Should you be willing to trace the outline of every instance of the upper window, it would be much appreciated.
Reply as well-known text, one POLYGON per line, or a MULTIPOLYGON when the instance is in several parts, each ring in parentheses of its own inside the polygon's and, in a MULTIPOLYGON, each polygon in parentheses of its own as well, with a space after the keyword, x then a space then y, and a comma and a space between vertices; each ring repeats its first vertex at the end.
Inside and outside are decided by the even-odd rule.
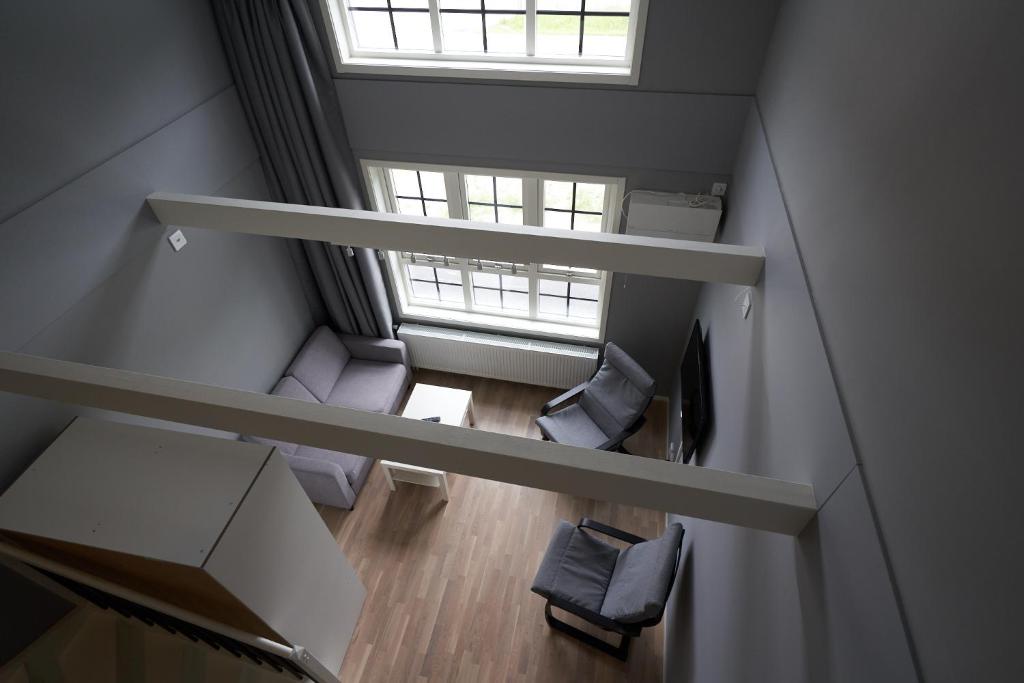
POLYGON ((647 0, 323 0, 339 71, 413 73, 441 76, 636 83, 647 0))
MULTIPOLYGON (((545 263, 516 263, 415 252, 388 252, 389 272, 402 313, 405 318, 467 323, 478 327, 515 330, 583 340, 600 339, 607 296, 608 274, 594 269, 545 263)), ((457 218, 509 225, 539 225, 571 232, 614 232, 623 183, 618 179, 531 173, 519 171, 445 167, 429 165, 363 162, 376 210, 412 215, 457 218)))

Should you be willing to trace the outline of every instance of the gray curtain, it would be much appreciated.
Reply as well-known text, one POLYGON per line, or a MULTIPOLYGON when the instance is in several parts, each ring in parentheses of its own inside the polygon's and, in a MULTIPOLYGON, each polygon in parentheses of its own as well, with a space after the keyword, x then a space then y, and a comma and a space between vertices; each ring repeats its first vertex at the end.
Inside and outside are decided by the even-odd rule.
MULTIPOLYGON (((259 150, 269 190, 274 201, 330 207, 365 209, 357 166, 348 141, 326 58, 306 0, 213 0, 214 11, 237 88, 259 150)), ((340 247, 320 242, 302 241, 303 249, 317 284, 325 309, 341 332, 392 338, 392 318, 381 270, 374 249, 340 247)))

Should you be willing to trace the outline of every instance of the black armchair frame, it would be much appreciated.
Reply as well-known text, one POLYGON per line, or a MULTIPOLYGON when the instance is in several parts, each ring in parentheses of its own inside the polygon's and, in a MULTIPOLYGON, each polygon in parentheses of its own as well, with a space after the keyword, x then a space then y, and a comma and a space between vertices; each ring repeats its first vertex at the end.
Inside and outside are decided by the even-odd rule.
MULTIPOLYGON (((627 623, 619 622, 555 596, 549 596, 545 605, 545 619, 549 626, 622 661, 627 661, 631 639, 640 635, 642 629, 658 624, 663 617, 664 609, 656 616, 641 622, 627 623), (556 607, 581 618, 607 631, 619 634, 622 638, 617 646, 556 618, 551 611, 551 607, 556 607)), ((633 545, 649 540, 584 517, 576 526, 580 529, 590 529, 633 545)), ((681 549, 677 553, 672 575, 666 594, 666 600, 672 589, 679 566, 681 549)))
MULTIPOLYGON (((626 454, 630 454, 628 450, 623 446, 623 442, 641 429, 646 422, 645 414, 653 399, 651 396, 647 401, 638 418, 628 427, 612 437, 602 444, 596 447, 597 450, 616 451, 626 454)), ((565 403, 578 398, 589 385, 593 377, 588 381, 580 384, 546 403, 541 409, 541 415, 546 416, 553 410, 565 403)))

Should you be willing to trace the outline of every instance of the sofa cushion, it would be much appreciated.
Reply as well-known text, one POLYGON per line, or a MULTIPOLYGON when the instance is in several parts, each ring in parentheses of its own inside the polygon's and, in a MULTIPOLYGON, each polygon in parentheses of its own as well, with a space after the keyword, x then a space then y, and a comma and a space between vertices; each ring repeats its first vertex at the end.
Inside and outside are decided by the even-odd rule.
POLYGON ((374 412, 391 412, 406 387, 407 373, 405 365, 353 359, 348 362, 337 384, 329 394, 325 403, 330 405, 374 412))
MULTIPOLYGON (((277 384, 271 392, 272 395, 293 399, 319 403, 304 385, 291 376, 284 376, 277 384)), ((276 447, 285 455, 293 455, 296 450, 296 444, 255 436, 243 436, 242 439, 246 441, 276 447)))
POLYGON ((590 448, 596 448, 605 443, 608 438, 605 434, 591 419, 579 404, 574 404, 547 416, 542 416, 536 420, 537 424, 547 438, 552 441, 590 448))
POLYGON ((660 538, 633 545, 620 553, 600 613, 607 618, 626 623, 636 623, 659 617, 665 608, 683 532, 681 525, 673 522, 660 538))
POLYGON ((334 332, 327 327, 321 326, 310 336, 285 373, 294 377, 303 385, 321 402, 326 402, 330 394, 350 359, 350 353, 334 332))
POLYGON ((372 464, 372 460, 357 455, 333 451, 307 446, 299 446, 295 453, 295 456, 333 463, 340 466, 350 484, 358 480, 366 467, 372 464))

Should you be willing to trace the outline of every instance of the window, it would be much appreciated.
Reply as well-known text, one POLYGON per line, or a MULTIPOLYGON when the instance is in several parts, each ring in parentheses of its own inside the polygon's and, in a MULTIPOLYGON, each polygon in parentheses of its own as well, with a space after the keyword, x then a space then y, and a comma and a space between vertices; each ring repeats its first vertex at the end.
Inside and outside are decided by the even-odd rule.
MULTIPOLYGON (((392 283, 404 318, 461 322, 484 328, 534 332, 538 334, 584 340, 601 338, 609 276, 598 270, 554 264, 509 263, 481 258, 461 258, 417 252, 388 252, 387 259, 392 283)), ((502 170, 459 168, 368 161, 363 163, 376 210, 411 215, 458 218, 514 225, 540 225, 568 231, 601 232, 616 229, 623 180, 502 170)))
POLYGON ((473 77, 637 83, 647 0, 322 0, 338 71, 405 73, 473 77))

